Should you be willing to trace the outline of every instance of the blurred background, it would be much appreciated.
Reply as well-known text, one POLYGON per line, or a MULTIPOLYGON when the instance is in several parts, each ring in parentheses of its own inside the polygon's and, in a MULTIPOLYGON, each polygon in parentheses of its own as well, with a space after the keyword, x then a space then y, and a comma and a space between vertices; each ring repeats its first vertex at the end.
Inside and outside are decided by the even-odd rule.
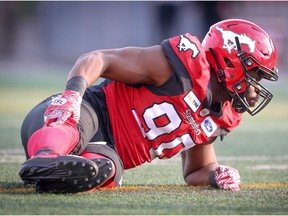
POLYGON ((63 64, 72 66, 79 55, 96 49, 113 48, 127 46, 146 46, 160 43, 163 39, 188 32, 198 36, 201 41, 211 25, 216 22, 228 18, 243 18, 256 23, 268 32, 275 41, 279 54, 279 61, 280 75, 286 76, 284 72, 288 62, 286 51, 288 46, 288 2, 274 1, 269 2, 257 1, 253 2, 247 1, 225 1, 221 2, 215 1, 129 1, 74 1, 70 2, 44 1, 19 2, 14 1, 0 2, 0 67, 11 64, 63 64))

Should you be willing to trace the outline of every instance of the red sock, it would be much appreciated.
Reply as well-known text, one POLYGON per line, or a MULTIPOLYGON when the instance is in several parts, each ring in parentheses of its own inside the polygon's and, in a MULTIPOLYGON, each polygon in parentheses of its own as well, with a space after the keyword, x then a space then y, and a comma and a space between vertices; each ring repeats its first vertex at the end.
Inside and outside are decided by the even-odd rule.
POLYGON ((27 146, 27 150, 30 157, 43 155, 65 155, 70 153, 75 147, 79 140, 79 133, 76 127, 66 123, 60 126, 50 127, 45 126, 33 133, 28 142, 27 146))
MULTIPOLYGON (((116 172, 115 164, 114 163, 111 159, 103 155, 95 153, 92 153, 87 151, 83 151, 81 155, 80 156, 84 157, 84 158, 92 160, 94 159, 101 158, 105 158, 111 160, 111 162, 113 162, 113 167, 111 175, 111 177, 105 182, 101 185, 100 184, 100 188, 104 188, 104 187, 108 188, 112 188, 116 186, 117 184, 118 183, 114 181, 113 178, 116 172)), ((86 192, 91 192, 96 190, 98 188, 95 188, 88 191, 86 192)))

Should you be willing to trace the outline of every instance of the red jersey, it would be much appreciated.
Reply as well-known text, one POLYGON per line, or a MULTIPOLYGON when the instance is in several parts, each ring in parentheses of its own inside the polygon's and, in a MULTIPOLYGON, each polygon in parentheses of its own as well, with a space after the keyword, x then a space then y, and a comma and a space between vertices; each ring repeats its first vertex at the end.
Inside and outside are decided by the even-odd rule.
POLYGON ((142 84, 130 85, 120 82, 111 81, 103 87, 104 92, 106 96, 106 100, 113 136, 115 140, 115 146, 122 161, 125 169, 131 168, 139 165, 145 162, 150 162, 156 157, 161 158, 170 158, 185 150, 199 144, 207 143, 211 138, 226 134, 239 124, 243 114, 236 113, 229 102, 222 104, 217 112, 210 108, 211 103, 210 78, 210 69, 209 64, 206 59, 205 52, 197 38, 187 34, 179 36, 163 41, 161 45, 169 62, 173 69, 173 74, 167 82, 161 86, 155 86, 142 84))

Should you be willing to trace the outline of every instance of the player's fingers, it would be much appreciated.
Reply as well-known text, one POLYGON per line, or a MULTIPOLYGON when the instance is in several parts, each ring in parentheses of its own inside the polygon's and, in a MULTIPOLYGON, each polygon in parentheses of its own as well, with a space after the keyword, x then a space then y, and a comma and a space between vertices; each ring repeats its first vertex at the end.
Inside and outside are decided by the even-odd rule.
POLYGON ((64 112, 61 117, 59 117, 55 123, 58 125, 60 125, 64 124, 71 115, 71 112, 67 110, 65 111, 64 112))
POLYGON ((53 119, 46 119, 44 125, 47 126, 51 126, 51 123, 54 123, 52 122, 56 120, 53 119))
POLYGON ((226 166, 220 165, 222 166, 220 166, 216 168, 216 172, 219 174, 224 173, 230 169, 226 166))

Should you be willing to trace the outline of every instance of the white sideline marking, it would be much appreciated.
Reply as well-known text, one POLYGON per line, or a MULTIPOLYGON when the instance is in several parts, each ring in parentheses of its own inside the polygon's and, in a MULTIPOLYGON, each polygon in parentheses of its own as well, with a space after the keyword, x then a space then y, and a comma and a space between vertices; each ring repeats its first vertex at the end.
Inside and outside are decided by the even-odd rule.
POLYGON ((277 161, 288 160, 288 155, 285 155, 281 156, 220 156, 216 158, 220 161, 277 161))
POLYGON ((21 163, 25 162, 26 158, 24 151, 25 150, 19 149, 3 149, 5 150, 0 150, 0 163, 21 163))
POLYGON ((248 166, 247 169, 256 170, 288 170, 288 165, 286 164, 282 164, 278 165, 262 165, 248 166))

